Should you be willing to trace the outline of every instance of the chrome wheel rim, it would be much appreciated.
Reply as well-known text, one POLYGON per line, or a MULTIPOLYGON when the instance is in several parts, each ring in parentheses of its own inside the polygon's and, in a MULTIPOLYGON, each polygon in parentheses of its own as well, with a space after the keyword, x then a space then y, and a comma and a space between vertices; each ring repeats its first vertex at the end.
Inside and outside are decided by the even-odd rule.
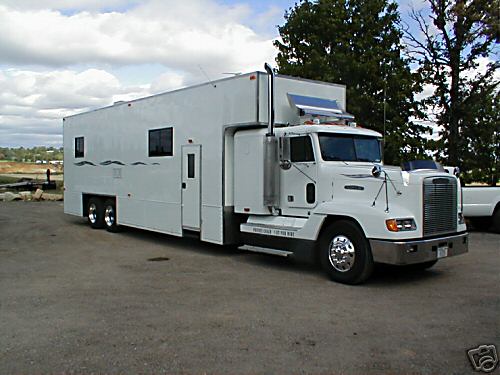
POLYGON ((329 260, 331 264, 334 269, 340 272, 345 272, 349 271, 353 267, 355 259, 355 249, 354 245, 350 239, 343 235, 339 235, 334 237, 330 243, 329 248, 329 260))
POLYGON ((112 206, 107 206, 105 210, 104 220, 105 220, 106 225, 110 227, 113 226, 113 225, 115 221, 115 217, 114 210, 112 206))
POLYGON ((89 206, 88 213, 88 217, 89 221, 93 224, 96 223, 97 217, 97 208, 95 204, 93 203, 92 202, 89 206))

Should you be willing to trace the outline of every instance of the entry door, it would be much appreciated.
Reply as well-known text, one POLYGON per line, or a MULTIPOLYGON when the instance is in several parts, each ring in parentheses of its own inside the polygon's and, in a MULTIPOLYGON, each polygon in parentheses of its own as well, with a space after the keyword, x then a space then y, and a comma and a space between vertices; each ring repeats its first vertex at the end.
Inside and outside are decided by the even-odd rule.
POLYGON ((201 174, 200 156, 201 152, 200 145, 188 145, 182 147, 182 222, 183 228, 191 230, 200 230, 200 226, 201 174))

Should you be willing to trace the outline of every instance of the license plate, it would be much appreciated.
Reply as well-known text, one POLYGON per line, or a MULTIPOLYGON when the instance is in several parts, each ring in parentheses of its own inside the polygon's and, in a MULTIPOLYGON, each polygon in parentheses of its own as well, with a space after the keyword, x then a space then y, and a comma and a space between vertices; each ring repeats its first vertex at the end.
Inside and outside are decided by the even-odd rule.
POLYGON ((446 245, 438 247, 437 252, 437 258, 441 258, 449 256, 448 255, 448 247, 449 246, 446 245))

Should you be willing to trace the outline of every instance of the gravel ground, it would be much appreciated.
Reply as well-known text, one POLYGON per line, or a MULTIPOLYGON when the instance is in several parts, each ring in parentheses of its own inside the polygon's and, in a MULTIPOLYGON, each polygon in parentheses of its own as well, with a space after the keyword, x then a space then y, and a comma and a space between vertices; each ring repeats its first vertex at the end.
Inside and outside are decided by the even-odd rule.
POLYGON ((378 267, 372 279, 362 286, 348 286, 331 282, 315 267, 280 257, 237 251, 195 241, 131 229, 115 234, 90 229, 83 219, 63 215, 61 202, 0 202, 0 374, 29 373, 195 373, 253 374, 318 373, 376 374, 382 373, 465 374, 473 372, 465 351, 480 344, 496 344, 500 350, 500 234, 471 232, 469 254, 442 260, 431 270, 419 272, 393 267, 378 267))

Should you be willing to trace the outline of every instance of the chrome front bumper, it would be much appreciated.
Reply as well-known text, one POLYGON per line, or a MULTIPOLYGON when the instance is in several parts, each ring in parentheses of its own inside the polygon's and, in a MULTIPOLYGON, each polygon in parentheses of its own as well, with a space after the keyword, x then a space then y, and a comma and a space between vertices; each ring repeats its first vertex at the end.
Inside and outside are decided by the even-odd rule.
POLYGON ((462 254, 468 252, 468 233, 462 233, 457 235, 426 240, 395 241, 379 240, 369 240, 371 247, 374 262, 398 265, 403 265, 421 263, 435 260, 441 257, 447 257, 462 254))

